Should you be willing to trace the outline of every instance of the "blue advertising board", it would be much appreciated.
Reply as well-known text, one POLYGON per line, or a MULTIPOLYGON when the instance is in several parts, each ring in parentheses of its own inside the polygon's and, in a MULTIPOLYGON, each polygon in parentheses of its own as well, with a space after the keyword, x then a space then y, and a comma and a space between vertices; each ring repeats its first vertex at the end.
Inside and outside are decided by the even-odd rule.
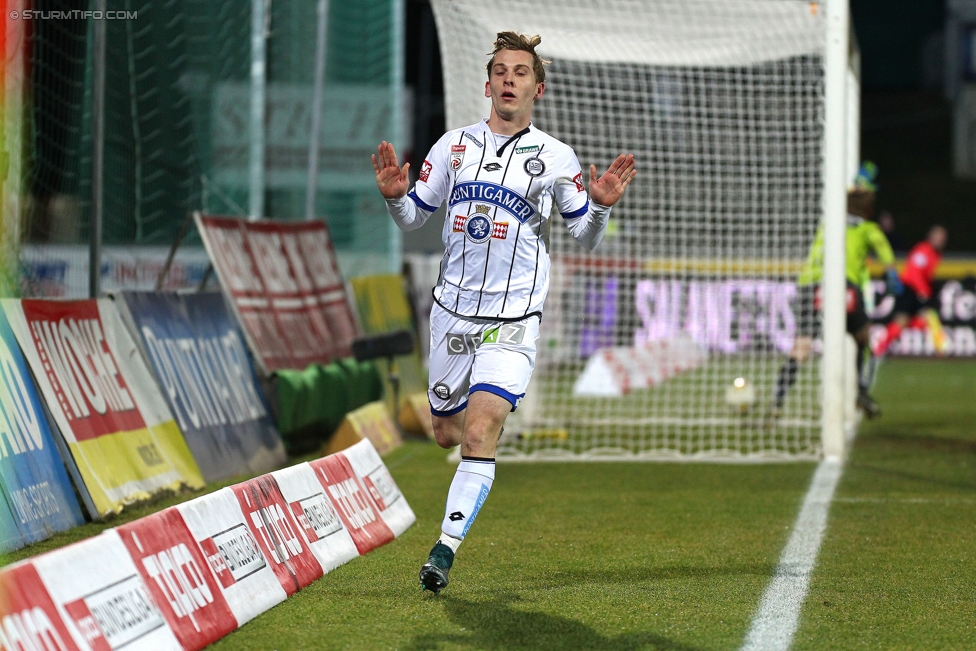
POLYGON ((0 506, 0 551, 9 551, 49 537, 54 533, 84 523, 83 517, 62 460, 58 452, 34 383, 4 312, 0 309, 0 491, 2 495, 0 506))
POLYGON ((252 368, 242 334, 228 312, 221 293, 180 294, 165 292, 125 292, 120 295, 120 309, 143 347, 161 389, 206 481, 217 481, 238 475, 264 473, 281 466, 287 460, 284 446, 271 418, 267 402, 252 368))

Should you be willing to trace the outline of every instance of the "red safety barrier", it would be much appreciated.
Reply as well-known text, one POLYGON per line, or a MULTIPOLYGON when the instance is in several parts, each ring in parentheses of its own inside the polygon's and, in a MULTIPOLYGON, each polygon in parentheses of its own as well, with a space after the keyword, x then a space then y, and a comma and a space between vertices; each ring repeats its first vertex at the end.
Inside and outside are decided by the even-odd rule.
POLYGON ((392 540, 414 522, 416 518, 371 444, 364 440, 352 448, 325 458, 264 475, 106 531, 100 535, 4 568, 0 573, 0 650, 41 649, 110 651, 117 648, 193 650, 204 648, 342 563, 392 540))

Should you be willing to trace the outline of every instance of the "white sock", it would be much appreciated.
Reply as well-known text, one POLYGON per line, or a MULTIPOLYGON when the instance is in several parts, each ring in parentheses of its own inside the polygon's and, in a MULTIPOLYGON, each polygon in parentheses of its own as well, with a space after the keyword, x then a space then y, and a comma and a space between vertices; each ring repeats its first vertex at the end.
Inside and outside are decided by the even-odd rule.
POLYGON ((487 497, 494 479, 495 460, 472 457, 462 457, 449 491, 442 528, 442 532, 447 536, 456 540, 458 546, 465 536, 487 497))
POLYGON ((449 535, 441 533, 443 534, 440 537, 437 542, 445 545, 450 548, 452 552, 456 552, 462 541, 461 539, 455 538, 449 535))

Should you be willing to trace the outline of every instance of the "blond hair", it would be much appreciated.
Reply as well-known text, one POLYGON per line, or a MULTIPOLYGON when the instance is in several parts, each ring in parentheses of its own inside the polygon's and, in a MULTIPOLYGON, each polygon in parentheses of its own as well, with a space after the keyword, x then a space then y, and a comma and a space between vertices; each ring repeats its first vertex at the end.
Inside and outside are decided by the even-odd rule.
POLYGON ((537 35, 529 36, 512 31, 498 32, 491 53, 492 57, 486 67, 487 72, 490 79, 492 69, 495 59, 495 55, 502 50, 524 51, 529 53, 533 60, 533 72, 537 83, 545 82, 545 66, 551 62, 539 56, 535 49, 541 42, 541 37, 537 35))

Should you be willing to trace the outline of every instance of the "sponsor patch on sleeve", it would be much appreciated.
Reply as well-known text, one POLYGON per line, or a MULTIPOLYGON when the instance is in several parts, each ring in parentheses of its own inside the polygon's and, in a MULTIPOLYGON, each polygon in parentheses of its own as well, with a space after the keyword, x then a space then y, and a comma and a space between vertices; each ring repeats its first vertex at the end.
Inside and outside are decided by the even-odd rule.
POLYGON ((577 192, 583 192, 584 188, 582 176, 582 171, 573 177, 573 181, 577 189, 577 192))
POLYGON ((450 167, 452 171, 457 171, 461 167, 466 149, 466 145, 451 145, 450 162, 450 167))
POLYGON ((432 165, 429 161, 425 159, 422 165, 419 176, 419 181, 426 183, 428 182, 430 173, 432 169, 432 165))

